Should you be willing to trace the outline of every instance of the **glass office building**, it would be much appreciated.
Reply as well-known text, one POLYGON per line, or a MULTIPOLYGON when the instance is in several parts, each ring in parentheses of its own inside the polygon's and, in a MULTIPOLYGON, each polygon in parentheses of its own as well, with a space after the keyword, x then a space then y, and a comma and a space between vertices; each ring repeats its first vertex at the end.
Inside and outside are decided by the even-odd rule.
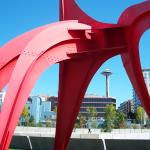
MULTIPOLYGON (((150 95, 150 68, 146 69, 143 69, 143 74, 146 85, 149 93, 150 95)), ((141 103, 136 93, 134 92, 136 91, 133 91, 133 95, 134 105, 134 109, 136 112, 137 107, 141 106, 141 103)))
MULTIPOLYGON (((92 95, 90 96, 85 96, 82 103, 80 108, 80 112, 78 113, 82 114, 86 116, 87 114, 87 110, 89 107, 93 107, 96 108, 97 112, 97 116, 100 118, 103 118, 105 114, 105 107, 109 104, 113 104, 116 108, 116 99, 112 97, 101 97, 92 95)), ((53 110, 58 103, 58 98, 56 97, 49 97, 48 100, 51 101, 52 109, 53 110)))
POLYGON ((80 113, 84 115, 87 115, 88 111, 87 113, 87 109, 90 107, 92 107, 96 108, 97 112, 97 116, 101 118, 103 118, 105 114, 105 109, 107 105, 112 104, 115 106, 116 109, 116 99, 112 97, 107 97, 91 96, 86 96, 83 101, 80 108, 80 113))
POLYGON ((51 103, 52 102, 48 101, 42 97, 38 96, 31 96, 33 97, 29 97, 27 102, 26 105, 28 108, 30 113, 31 114, 29 115, 34 117, 34 120, 36 124, 40 122, 44 122, 48 119, 54 119, 56 118, 56 114, 53 112, 51 112, 51 103))

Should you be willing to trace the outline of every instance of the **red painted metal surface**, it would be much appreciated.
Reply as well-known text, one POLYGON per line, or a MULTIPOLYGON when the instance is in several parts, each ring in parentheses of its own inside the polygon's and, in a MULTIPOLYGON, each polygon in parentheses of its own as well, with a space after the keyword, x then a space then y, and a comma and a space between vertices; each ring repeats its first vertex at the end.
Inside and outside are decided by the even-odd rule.
POLYGON ((129 8, 122 14, 117 24, 113 24, 98 22, 93 19, 84 13, 73 0, 60 0, 60 22, 38 28, 20 36, 0 48, 0 91, 7 83, 8 87, 5 99, 0 116, 1 129, 0 136, 0 150, 7 150, 9 146, 14 130, 27 99, 35 83, 43 71, 48 67, 56 63, 60 63, 59 86, 59 97, 57 118, 56 133, 54 149, 57 150, 65 150, 67 146, 80 106, 86 90, 92 78, 101 65, 110 58, 116 55, 121 55, 124 66, 135 90, 139 97, 148 115, 150 116, 150 97, 145 84, 142 73, 138 48, 140 39, 142 35, 150 26, 150 1, 147 1, 129 8))

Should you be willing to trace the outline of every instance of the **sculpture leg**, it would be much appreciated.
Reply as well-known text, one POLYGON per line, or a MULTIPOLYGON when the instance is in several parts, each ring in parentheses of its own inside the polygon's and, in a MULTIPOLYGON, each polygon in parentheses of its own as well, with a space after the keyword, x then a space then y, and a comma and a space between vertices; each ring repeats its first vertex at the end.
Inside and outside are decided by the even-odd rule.
POLYGON ((117 55, 113 52, 110 54, 105 55, 97 54, 96 56, 92 55, 88 57, 83 57, 78 59, 74 59, 64 62, 63 61, 60 65, 60 72, 59 91, 58 108, 57 117, 57 121, 55 143, 55 150, 65 150, 69 141, 70 136, 76 119, 85 93, 88 86, 91 80, 95 73, 98 69, 106 60, 114 55, 117 55))
POLYGON ((146 13, 145 16, 142 17, 133 24, 132 29, 128 34, 127 38, 128 44, 128 52, 122 54, 122 59, 126 70, 130 80, 134 88, 134 89, 138 96, 141 101, 142 104, 149 117, 150 117, 150 97, 145 83, 141 67, 141 65, 139 53, 139 42, 141 37, 145 31, 149 28, 150 28, 150 24, 149 19, 150 21, 150 17, 149 13, 146 13))
MULTIPOLYGON (((11 94, 10 96, 6 98, 6 101, 3 107, 4 111, 3 109, 0 120, 2 121, 3 119, 7 120, 7 123, 5 129, 4 129, 5 131, 0 133, 2 135, 0 135, 2 139, 0 144, 0 150, 7 150, 9 145, 15 128, 18 121, 19 117, 22 112, 22 111, 30 93, 33 88, 33 87, 41 73, 51 64, 48 64, 44 57, 41 57, 40 61, 37 62, 32 68, 29 73, 28 72, 23 80, 22 78, 22 85, 21 85, 16 98, 14 99, 16 100, 11 99, 11 94), (13 102, 13 108, 12 108, 8 118, 5 117, 5 113, 8 105, 13 102), (38 71, 37 69, 38 67, 38 71)), ((13 86, 12 84, 11 86, 13 86)), ((17 82, 16 83, 17 85, 17 82)))
POLYGON ((95 62, 93 59, 87 58, 83 59, 82 57, 82 59, 78 59, 70 60, 66 62, 62 62, 60 66, 60 78, 58 106, 57 119, 57 126, 55 144, 55 150, 65 150, 67 146, 74 124, 75 121, 77 117, 84 94, 89 83, 91 79, 91 73, 93 77, 93 72, 90 72, 95 62))
MULTIPOLYGON (((132 59, 128 54, 124 55, 122 55, 122 59, 124 63, 124 66, 131 82, 133 86, 135 91, 140 99, 142 104, 146 111, 149 117, 150 117, 150 97, 148 93, 148 91, 145 84, 143 76, 141 67, 139 58, 132 59), (129 60, 130 58, 130 62, 129 60)), ((136 57, 138 57, 137 55, 136 57)))
MULTIPOLYGON (((43 71, 49 66, 55 63, 56 63, 57 59, 48 59, 52 57, 57 58, 55 57, 62 59, 68 59, 68 57, 66 55, 66 46, 68 45, 63 45, 62 47, 60 46, 54 48, 48 51, 39 57, 35 63, 28 67, 30 68, 30 69, 24 73, 23 77, 18 81, 18 80, 15 81, 15 85, 18 86, 17 96, 14 98, 12 98, 14 86, 14 84, 10 84, 7 93, 8 94, 7 97, 5 99, 4 104, 2 108, 2 112, 0 118, 0 122, 2 122, 1 126, 0 139, 0 150, 7 150, 10 142, 17 123, 20 115, 21 114, 28 97, 35 83, 43 71), (7 109, 12 105, 11 110, 7 109), (21 84, 19 87, 19 83, 21 82, 21 84), (61 54, 61 55, 59 54, 60 52, 61 54), (8 93, 9 91, 9 95, 8 93)), ((15 71, 16 73, 20 71, 22 67, 18 65, 14 70, 12 75, 14 77, 17 75, 15 74, 14 73, 15 71)), ((21 62, 19 63, 23 63, 25 62, 21 62)))
MULTIPOLYGON (((46 68, 47 67, 57 62, 57 60, 61 60, 60 61, 70 58, 66 55, 67 48, 66 50, 67 45, 69 47, 71 43, 69 41, 69 44, 59 45, 58 46, 53 48, 46 52, 37 59, 33 64, 28 67, 31 69, 26 69, 29 71, 24 72, 24 75, 22 75, 22 79, 20 76, 20 80, 14 80, 15 86, 18 86, 18 90, 16 91, 17 95, 15 98, 11 96, 15 95, 14 94, 13 89, 14 91, 14 84, 10 84, 7 92, 7 96, 5 99, 5 100, 4 104, 2 108, 2 112, 0 118, 0 122, 2 122, 1 126, 0 139, 0 150, 7 150, 13 134, 15 128, 20 115, 22 111, 26 101, 35 83, 40 75, 46 68), (8 109, 9 106, 12 105, 11 109, 8 109), (56 58, 57 56, 57 59, 49 59, 52 58, 56 58), (21 86, 20 84, 21 81, 21 86), (8 93, 9 91, 9 95, 8 93)), ((16 74, 13 74, 20 71, 22 67, 22 65, 18 65, 14 70, 11 79, 16 77, 16 74)), ((24 63, 23 59, 20 63, 23 64, 25 64, 24 63)))
MULTIPOLYGON (((33 80, 38 76, 34 75, 34 77, 29 79, 29 80, 26 81, 26 84, 22 84, 23 88, 20 88, 19 92, 18 90, 18 95, 15 100, 11 99, 11 96, 6 99, 6 102, 4 102, 3 109, 7 109, 8 104, 14 102, 13 107, 11 110, 10 115, 9 113, 9 118, 6 118, 5 119, 5 115, 2 110, 2 113, 0 117, 1 117, 0 119, 3 120, 3 119, 7 120, 7 124, 5 130, 5 132, 1 133, 2 139, 0 147, 0 150, 7 150, 10 142, 16 125, 18 121, 18 119, 20 115, 21 114, 27 99, 29 95, 31 90, 32 90, 33 86, 36 81, 37 80, 33 80), (33 85, 31 84, 32 82, 33 84, 33 85)), ((38 68, 42 66, 42 64, 39 66, 37 65, 38 68)), ((17 82, 16 83, 17 85, 17 82)))
POLYGON ((122 15, 119 20, 119 24, 125 24, 130 25, 126 33, 126 40, 128 44, 128 50, 127 52, 122 54, 122 58, 124 65, 125 68, 135 91, 140 99, 142 104, 150 118, 150 97, 147 89, 144 80, 142 72, 140 59, 139 52, 139 44, 141 37, 146 30, 150 28, 150 14, 149 9, 150 5, 150 1, 146 1, 138 5, 133 6, 127 9, 122 15))

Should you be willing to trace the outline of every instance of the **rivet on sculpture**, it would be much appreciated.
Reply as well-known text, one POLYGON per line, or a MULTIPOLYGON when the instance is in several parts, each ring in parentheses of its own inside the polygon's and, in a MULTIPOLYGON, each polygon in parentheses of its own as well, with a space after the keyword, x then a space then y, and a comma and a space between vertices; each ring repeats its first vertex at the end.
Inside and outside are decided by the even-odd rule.
POLYGON ((59 95, 56 131, 54 150, 66 150, 74 124, 80 108, 80 106, 86 90, 90 82, 96 71, 100 68, 102 64, 110 58, 117 55, 121 55, 123 64, 131 82, 147 113, 150 118, 150 97, 147 90, 142 73, 139 52, 139 41, 142 35, 150 26, 150 1, 146 1, 142 3, 132 6, 125 10, 122 15, 121 15, 117 24, 113 24, 98 22, 93 19, 83 12, 73 0, 60 0, 60 21, 56 23, 43 26, 28 32, 12 40, 0 48, 0 91, 8 82, 8 87, 1 113, 0 114, 0 150, 7 150, 19 118, 20 114, 21 114, 27 99, 35 83, 44 70, 51 65, 58 63, 60 64, 59 79, 59 95))

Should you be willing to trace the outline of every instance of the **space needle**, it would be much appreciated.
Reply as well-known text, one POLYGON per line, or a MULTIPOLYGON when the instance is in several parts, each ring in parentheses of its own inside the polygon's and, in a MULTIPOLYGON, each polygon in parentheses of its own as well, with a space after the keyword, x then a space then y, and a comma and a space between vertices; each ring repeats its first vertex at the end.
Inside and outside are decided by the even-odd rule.
POLYGON ((106 77, 106 97, 109 97, 109 76, 112 75, 112 71, 110 69, 106 69, 102 72, 101 73, 102 75, 106 77))

